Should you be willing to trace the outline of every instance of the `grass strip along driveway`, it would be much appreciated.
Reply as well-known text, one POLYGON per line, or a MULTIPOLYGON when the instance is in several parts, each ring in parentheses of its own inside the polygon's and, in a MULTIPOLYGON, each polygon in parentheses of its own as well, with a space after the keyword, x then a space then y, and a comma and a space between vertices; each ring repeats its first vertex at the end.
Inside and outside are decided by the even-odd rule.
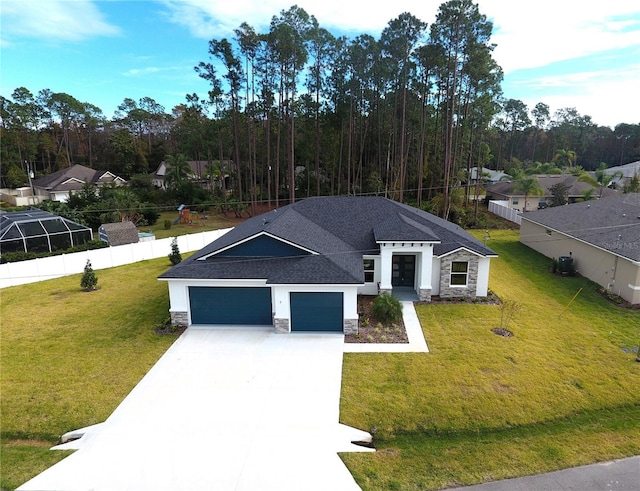
MULTIPOLYGON (((508 327, 516 334, 509 339, 490 332, 499 322, 499 308, 491 305, 457 304, 417 305, 417 309, 431 354, 344 354, 341 422, 366 430, 376 428, 377 452, 373 454, 346 454, 342 457, 363 489, 435 489, 533 473, 640 453, 640 365, 633 354, 620 349, 638 346, 640 339, 640 313, 620 310, 599 297, 594 284, 582 278, 558 278, 547 273, 550 261, 520 244, 514 231, 492 231, 489 245, 501 256, 491 264, 490 286, 500 297, 519 301, 523 307, 508 327), (560 315, 580 287, 585 288, 565 314, 560 315)), ((12 490, 66 455, 48 450, 64 432, 104 421, 175 339, 169 336, 156 336, 153 330, 167 317, 168 299, 166 285, 155 278, 170 266, 163 258, 97 272, 100 290, 87 294, 80 290, 80 275, 0 290, 1 314, 0 349, 2 377, 0 410, 1 448, 0 487, 12 490)), ((167 414, 167 419, 185 415, 167 414)))
MULTIPOLYGON (((0 411, 1 453, 0 485, 3 489, 13 489, 61 459, 69 453, 48 450, 65 432, 105 421, 117 406, 174 341, 176 337, 155 335, 154 330, 168 316, 168 294, 166 285, 155 278, 170 266, 167 257, 120 267, 97 271, 99 290, 87 293, 80 290, 80 275, 0 290, 1 308, 0 354, 2 375, 0 411)), ((168 419, 182 416, 167 413, 168 419)))
POLYGON ((640 365, 631 349, 640 343, 640 311, 625 311, 608 303, 597 294, 595 284, 581 277, 557 277, 548 273, 551 261, 519 243, 517 231, 492 231, 489 245, 501 256, 491 262, 490 288, 502 299, 514 300, 522 306, 509 325, 514 337, 497 336, 490 330, 500 324, 500 309, 494 305, 464 304, 427 304, 415 306, 431 352, 427 354, 346 354, 344 359, 341 422, 376 432, 376 454, 346 454, 341 456, 364 490, 414 490, 439 489, 537 473, 604 460, 640 454, 640 365), (584 289, 565 313, 566 307, 580 288, 584 289))

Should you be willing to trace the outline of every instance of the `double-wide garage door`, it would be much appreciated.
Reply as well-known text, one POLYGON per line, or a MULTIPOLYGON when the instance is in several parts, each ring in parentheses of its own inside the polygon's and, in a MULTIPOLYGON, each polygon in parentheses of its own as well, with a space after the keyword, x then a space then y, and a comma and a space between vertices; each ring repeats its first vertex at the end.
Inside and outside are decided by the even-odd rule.
MULTIPOLYGON (((191 286, 189 290, 191 317, 191 323, 195 325, 239 325, 268 326, 273 325, 273 313, 271 298, 271 289, 267 287, 199 287, 191 286)), ((290 292, 291 331, 297 332, 343 332, 343 292, 290 292)))

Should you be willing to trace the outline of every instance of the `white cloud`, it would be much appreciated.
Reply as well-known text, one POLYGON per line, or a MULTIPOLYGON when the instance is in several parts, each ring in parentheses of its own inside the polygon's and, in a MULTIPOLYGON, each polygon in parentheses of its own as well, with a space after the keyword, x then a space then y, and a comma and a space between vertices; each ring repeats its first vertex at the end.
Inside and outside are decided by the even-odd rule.
POLYGON ((1 0, 0 5, 0 15, 2 19, 3 38, 7 38, 2 42, 10 44, 13 36, 76 41, 98 36, 111 36, 120 34, 119 28, 106 22, 95 4, 89 0, 1 0))

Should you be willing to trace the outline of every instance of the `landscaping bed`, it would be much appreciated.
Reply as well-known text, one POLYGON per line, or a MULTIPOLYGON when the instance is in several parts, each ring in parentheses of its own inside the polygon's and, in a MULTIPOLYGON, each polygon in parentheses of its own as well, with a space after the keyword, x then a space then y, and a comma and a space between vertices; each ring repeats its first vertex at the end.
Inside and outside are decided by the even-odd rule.
POLYGON ((404 323, 402 317, 395 323, 387 323, 383 322, 374 315, 372 311, 372 303, 376 296, 360 295, 358 297, 359 331, 357 335, 345 335, 345 343, 408 343, 408 338, 406 332, 404 323))

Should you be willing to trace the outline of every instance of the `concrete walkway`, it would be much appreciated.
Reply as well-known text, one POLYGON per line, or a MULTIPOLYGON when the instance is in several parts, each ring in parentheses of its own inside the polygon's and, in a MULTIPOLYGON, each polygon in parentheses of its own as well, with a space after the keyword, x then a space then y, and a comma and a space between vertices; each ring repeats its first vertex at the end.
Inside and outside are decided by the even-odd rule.
POLYGON ((284 335, 258 328, 206 329, 188 328, 104 423, 87 429, 82 439, 59 446, 79 450, 18 488, 23 491, 68 490, 120 491, 277 490, 356 490, 360 489, 338 456, 338 452, 374 451, 350 442, 371 438, 368 433, 338 423, 343 349, 343 334, 306 334, 284 335))
POLYGON ((400 344, 384 343, 344 343, 344 352, 350 353, 381 352, 429 352, 429 351, 414 305, 413 301, 406 301, 401 301, 403 312, 403 319, 409 342, 400 344))

